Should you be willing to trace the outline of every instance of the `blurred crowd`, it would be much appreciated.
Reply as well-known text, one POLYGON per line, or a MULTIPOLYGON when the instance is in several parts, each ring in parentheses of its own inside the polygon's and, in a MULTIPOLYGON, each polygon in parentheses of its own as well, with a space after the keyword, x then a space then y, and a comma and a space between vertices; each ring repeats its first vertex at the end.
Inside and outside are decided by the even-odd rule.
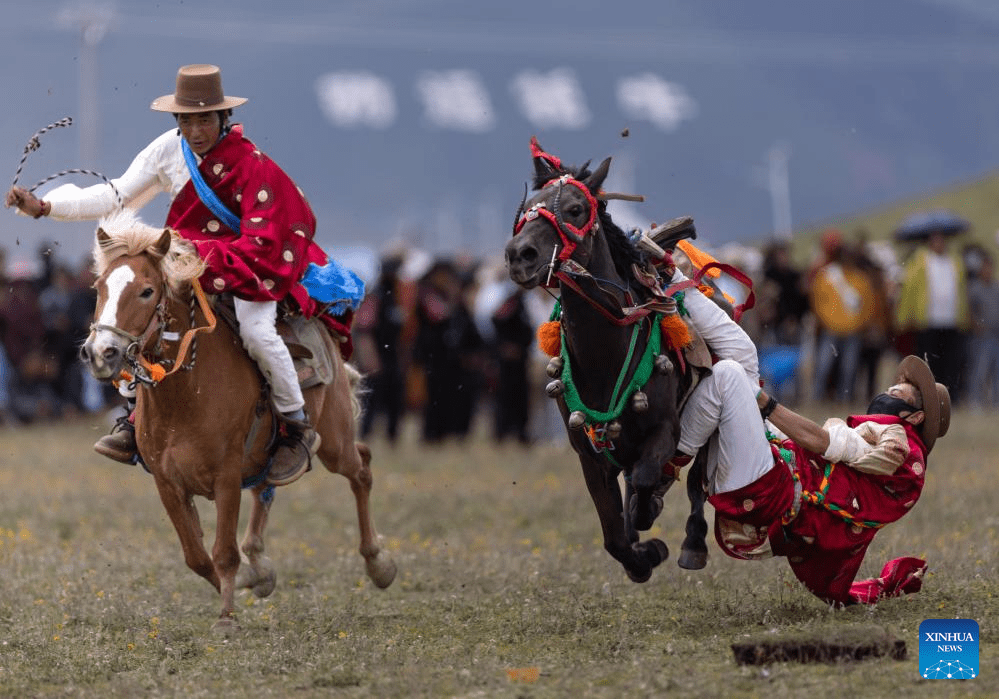
POLYGON ((35 260, 27 260, 8 266, 6 250, 0 249, 0 426, 61 418, 85 412, 94 412, 104 409, 117 393, 93 379, 78 360, 78 348, 88 333, 96 299, 89 262, 85 261, 75 268, 57 262, 48 245, 42 245, 35 260))
MULTIPOLYGON (((761 371, 769 390, 785 403, 836 402, 852 408, 888 377, 878 374, 908 352, 926 357, 936 376, 949 387, 954 403, 985 408, 999 408, 999 283, 995 278, 993 255, 980 244, 964 242, 957 230, 926 230, 902 242, 870 241, 864 231, 825 230, 805 264, 795 264, 791 243, 776 241, 759 248, 731 245, 711 253, 752 277, 757 303, 741 322, 759 347, 761 371)), ((354 320, 354 363, 366 377, 361 435, 381 434, 396 444, 408 419, 417 425, 418 438, 428 444, 464 439, 481 423, 495 440, 524 443, 559 438, 564 433, 554 403, 543 394, 545 358, 536 347, 535 329, 548 318, 554 299, 542 290, 524 292, 509 281, 501 262, 462 257, 434 257, 416 250, 397 249, 383 254, 354 320)), ((33 263, 8 266, 0 249, 0 424, 21 424, 117 408, 119 400, 114 390, 93 380, 77 360, 77 349, 89 331, 95 299, 89 263, 73 268, 58 264, 44 245, 33 263)), ((718 286, 734 298, 745 290, 722 279, 718 286)))
POLYGON ((766 380, 783 400, 836 402, 859 408, 854 401, 875 394, 876 386, 894 377, 878 376, 882 367, 895 365, 901 355, 914 354, 926 358, 937 378, 949 388, 954 403, 981 408, 999 408, 999 285, 994 278, 994 255, 979 243, 962 240, 963 225, 930 225, 894 242, 872 242, 863 230, 848 236, 833 228, 823 233, 808 265, 794 266, 788 245, 775 242, 761 251, 757 292, 758 300, 752 332, 760 350, 761 369, 766 380))

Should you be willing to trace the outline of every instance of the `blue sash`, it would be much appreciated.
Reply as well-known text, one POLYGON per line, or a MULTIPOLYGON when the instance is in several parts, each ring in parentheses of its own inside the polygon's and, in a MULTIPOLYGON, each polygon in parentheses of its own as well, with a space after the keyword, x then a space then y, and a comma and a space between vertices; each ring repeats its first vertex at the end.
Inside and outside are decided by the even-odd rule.
POLYGON ((326 265, 321 267, 315 263, 310 263, 303 276, 301 283, 306 289, 310 297, 322 303, 331 304, 327 312, 334 316, 342 315, 349 310, 353 311, 357 309, 365 295, 365 285, 358 275, 335 260, 329 259, 326 265))
POLYGON ((240 234, 240 219, 230 210, 224 204, 204 179, 197 165, 195 157, 186 140, 182 138, 182 149, 192 182, 199 198, 211 212, 215 214, 224 224, 238 235, 240 234))

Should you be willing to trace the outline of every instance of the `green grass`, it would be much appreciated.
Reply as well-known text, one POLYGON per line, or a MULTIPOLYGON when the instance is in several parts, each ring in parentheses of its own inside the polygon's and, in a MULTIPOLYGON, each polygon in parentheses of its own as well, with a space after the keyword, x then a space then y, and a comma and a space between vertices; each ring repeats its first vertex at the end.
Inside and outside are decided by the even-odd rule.
MULTIPOLYGON (((891 556, 926 555, 931 566, 921 594, 834 612, 802 589, 783 561, 741 562, 726 558, 712 541, 708 568, 697 573, 680 570, 671 557, 644 586, 633 584, 602 548, 597 521, 575 459, 566 446, 498 447, 480 436, 465 444, 424 449, 410 430, 399 449, 374 439, 374 517, 400 572, 390 589, 377 590, 364 576, 352 496, 345 480, 321 470, 277 492, 267 538, 268 552, 278 569, 278 587, 269 599, 239 596, 241 633, 227 639, 210 633, 220 605, 212 587, 188 569, 149 475, 105 460, 90 450, 106 425, 99 419, 0 432, 0 694, 5 697, 268 697, 606 697, 637 696, 780 697, 989 696, 999 688, 999 584, 996 579, 999 523, 999 436, 994 417, 959 414, 933 453, 925 495, 908 517, 878 534, 861 574, 874 575, 891 556), (910 659, 827 665, 737 666, 730 644, 758 637, 840 636, 878 630, 907 641, 910 659), (973 617, 981 625, 981 678, 967 682, 921 680, 917 667, 919 622, 933 617, 973 617)), ((667 511, 653 531, 678 552, 686 508, 681 487, 669 495, 667 511)), ((198 499, 208 547, 214 536, 214 506, 198 499)))

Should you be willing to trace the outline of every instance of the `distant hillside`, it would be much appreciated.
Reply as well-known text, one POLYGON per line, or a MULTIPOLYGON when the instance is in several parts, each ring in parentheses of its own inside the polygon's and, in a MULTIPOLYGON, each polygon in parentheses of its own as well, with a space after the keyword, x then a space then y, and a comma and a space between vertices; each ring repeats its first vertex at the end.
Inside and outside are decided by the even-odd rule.
MULTIPOLYGON (((796 260, 804 264, 811 260, 822 232, 830 228, 838 229, 849 239, 864 230, 871 241, 892 240, 896 229, 909 215, 922 211, 942 208, 951 210, 971 223, 971 229, 957 239, 959 243, 977 242, 995 255, 999 255, 999 169, 972 181, 958 184, 938 191, 895 202, 867 211, 828 220, 796 232, 793 245, 793 253, 796 260)), ((911 245, 897 243, 896 247, 901 257, 907 253, 911 245)))

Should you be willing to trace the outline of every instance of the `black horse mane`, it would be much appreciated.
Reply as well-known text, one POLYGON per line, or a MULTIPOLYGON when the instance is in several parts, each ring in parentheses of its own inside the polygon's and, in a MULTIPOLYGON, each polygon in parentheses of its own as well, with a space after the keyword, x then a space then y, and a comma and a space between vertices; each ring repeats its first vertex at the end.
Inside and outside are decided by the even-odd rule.
MULTIPOLYGON (((629 279, 633 278, 632 264, 637 264, 641 267, 645 266, 646 256, 631 241, 625 232, 615 224, 606 209, 606 202, 598 199, 598 218, 608 243, 616 270, 622 278, 629 279)), ((590 161, 586 161, 582 166, 564 166, 547 174, 534 173, 533 186, 535 191, 542 189, 548 182, 564 175, 568 175, 578 181, 583 182, 593 173, 589 168, 590 161)), ((595 197, 597 192, 591 192, 595 197)))

